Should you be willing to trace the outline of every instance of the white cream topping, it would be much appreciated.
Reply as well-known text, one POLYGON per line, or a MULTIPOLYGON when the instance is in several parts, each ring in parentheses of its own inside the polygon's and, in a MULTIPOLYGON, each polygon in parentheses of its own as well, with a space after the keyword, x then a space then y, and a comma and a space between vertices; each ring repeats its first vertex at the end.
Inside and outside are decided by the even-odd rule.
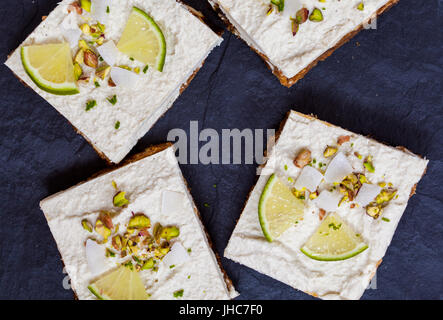
MULTIPOLYGON (((152 16, 165 35, 167 46, 166 58, 163 73, 150 68, 146 74, 141 73, 142 80, 133 88, 117 87, 109 87, 104 82, 99 89, 92 84, 80 87, 80 94, 69 96, 56 96, 40 90, 25 73, 20 57, 20 48, 11 55, 6 64, 14 73, 52 105, 86 136, 97 149, 102 152, 113 162, 118 163, 171 105, 178 96, 180 88, 201 64, 215 46, 219 45, 222 39, 185 8, 174 0, 130 0, 126 1, 111 1, 109 17, 109 22, 106 26, 106 40, 112 40, 117 44, 134 5, 152 16), (88 112, 85 111, 86 101, 97 100, 97 106, 88 112), (106 99, 117 94, 118 103, 113 106, 106 99), (118 120, 121 124, 117 131, 114 126, 118 120)), ((59 26, 68 14, 67 9, 72 0, 63 0, 20 46, 65 41, 59 26)), ((121 53, 116 60, 116 65, 123 65, 145 67, 130 59, 121 53)), ((75 15, 78 25, 85 22, 82 17, 75 15)), ((76 53, 77 48, 73 47, 72 54, 76 53)))
MULTIPOLYGON (((375 141, 315 119, 305 117, 301 114, 292 111, 275 146, 270 152, 270 157, 264 169, 268 174, 273 172, 289 185, 288 176, 293 182, 299 175, 302 170, 293 164, 294 157, 303 149, 309 149, 317 164, 322 163, 328 164, 330 160, 323 157, 323 152, 326 146, 337 146, 337 137, 348 134, 351 140, 338 147, 340 152, 345 154, 356 172, 364 172, 369 181, 375 184, 381 182, 391 183, 398 191, 398 197, 393 199, 384 209, 380 218, 374 219, 365 213, 364 208, 358 207, 351 209, 348 202, 341 204, 336 211, 363 239, 370 246, 367 250, 348 260, 333 262, 323 262, 310 259, 299 250, 321 223, 318 214, 319 210, 314 201, 307 201, 303 220, 283 234, 280 238, 271 243, 267 242, 261 229, 258 217, 258 205, 261 193, 270 175, 261 175, 248 200, 244 210, 225 251, 226 257, 274 278, 302 291, 317 295, 324 299, 359 299, 368 285, 370 280, 377 268, 377 264, 384 256, 393 236, 398 223, 406 207, 412 188, 420 179, 426 168, 428 161, 407 152, 381 144, 375 141), (363 161, 354 155, 356 151, 363 156, 372 155, 375 173, 364 171, 363 161), (391 222, 382 221, 381 217, 387 217, 391 222)), ((332 185, 323 182, 320 186, 321 195, 332 185)))
POLYGON ((343 37, 373 16, 379 8, 386 4, 390 0, 364 0, 364 11, 357 10, 357 6, 362 0, 327 0, 323 3, 316 0, 286 0, 284 12, 278 12, 275 6, 273 12, 267 16, 271 0, 210 0, 214 3, 218 4, 223 12, 238 31, 240 35, 248 44, 267 56, 271 64, 281 70, 285 77, 292 78, 330 48, 334 47, 343 37), (300 26, 297 35, 293 37, 290 16, 295 17, 295 13, 304 6, 311 13, 314 8, 322 9, 323 21, 315 22, 308 20, 300 26))
MULTIPOLYGON (((42 201, 40 205, 46 217, 71 280, 71 284, 79 299, 95 299, 86 287, 96 278, 91 272, 88 263, 85 244, 87 239, 96 236, 83 229, 81 221, 87 219, 94 224, 101 209, 119 214, 112 219, 114 226, 120 224, 120 234, 125 230, 125 226, 134 213, 143 213, 151 219, 151 224, 160 223, 165 226, 170 225, 178 226, 180 233, 179 237, 171 241, 178 252, 174 258, 177 264, 173 269, 161 264, 157 273, 151 270, 140 271, 139 273, 152 299, 173 299, 173 292, 184 289, 183 299, 229 299, 237 295, 233 289, 228 290, 215 256, 211 249, 189 193, 185 185, 172 147, 159 153, 143 159, 54 195, 42 201), (162 213, 162 197, 165 190, 182 195, 182 206, 179 210, 162 213), (112 200, 116 192, 111 182, 116 181, 118 189, 127 192, 126 196, 130 202, 128 207, 120 211, 113 206, 112 200), (191 250, 184 255, 180 247, 191 250)), ((121 262, 126 259, 105 258, 106 267, 102 272, 115 268, 117 262, 121 262)), ((111 248, 110 239, 106 246, 111 248)), ((89 261, 97 262, 97 258, 89 261)))

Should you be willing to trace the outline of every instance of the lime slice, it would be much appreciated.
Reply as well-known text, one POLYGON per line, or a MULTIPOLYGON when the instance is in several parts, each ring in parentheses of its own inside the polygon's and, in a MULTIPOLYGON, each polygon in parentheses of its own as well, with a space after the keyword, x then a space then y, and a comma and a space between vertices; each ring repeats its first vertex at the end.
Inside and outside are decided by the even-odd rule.
POLYGON ((267 183, 261 195, 258 208, 260 225, 267 240, 271 242, 285 232, 289 228, 295 224, 299 219, 303 217, 304 209, 304 204, 303 200, 296 198, 288 187, 274 174, 272 174, 267 183))
POLYGON ((301 249, 302 252, 312 259, 323 261, 335 261, 348 259, 355 256, 368 248, 359 235, 354 232, 351 227, 346 224, 339 216, 334 213, 332 213, 325 218, 316 231, 305 244, 301 249))
POLYGON ((35 84, 41 89, 47 92, 58 95, 71 95, 79 93, 74 74, 74 69, 70 47, 68 43, 62 43, 58 44, 51 44, 27 46, 21 48, 21 58, 25 70, 35 84))
POLYGON ((119 268, 105 275, 87 287, 98 299, 103 300, 147 300, 149 297, 145 289, 141 279, 136 271, 124 266, 120 266, 119 268))
POLYGON ((159 71, 162 71, 164 65, 166 53, 166 43, 165 38, 160 28, 148 14, 138 8, 134 7, 117 47, 121 52, 136 60, 155 68, 159 71))

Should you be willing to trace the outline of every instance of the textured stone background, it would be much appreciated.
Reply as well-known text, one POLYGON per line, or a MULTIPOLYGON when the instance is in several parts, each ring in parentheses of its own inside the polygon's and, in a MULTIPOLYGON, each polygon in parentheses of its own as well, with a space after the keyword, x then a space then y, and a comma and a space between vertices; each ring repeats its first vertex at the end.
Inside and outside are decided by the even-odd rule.
MULTIPOLYGON (((361 134, 368 135, 391 145, 401 145, 431 160, 427 172, 410 202, 377 275, 377 290, 366 290, 363 299, 443 299, 443 198, 442 194, 443 168, 443 100, 443 56, 443 0, 422 1, 401 0, 399 4, 379 18, 377 30, 365 30, 311 71, 305 78, 289 89, 282 87, 260 59, 241 41, 226 31, 223 44, 213 52, 190 86, 134 149, 133 154, 152 144, 164 142, 170 128, 182 128, 189 131, 189 120, 198 120, 201 128, 213 128, 220 131, 224 128, 276 128, 289 109, 316 114, 319 118, 361 134)), ((63 289, 62 283, 65 276, 57 248, 38 204, 42 198, 76 184, 106 166, 82 137, 76 134, 68 122, 35 93, 22 85, 5 66, 0 65, 1 112, 0 125, 0 299, 73 299, 72 291, 63 289)), ((255 181, 255 165, 181 165, 218 253, 223 252, 250 188, 255 181)), ((0 61, 4 60, 56 5, 57 0, 6 0, 0 11, 0 61)), ((241 294, 240 299, 311 299, 307 295, 226 259, 221 261, 241 294)), ((204 1, 194 0, 188 2, 205 13, 216 25, 222 24, 204 1)))

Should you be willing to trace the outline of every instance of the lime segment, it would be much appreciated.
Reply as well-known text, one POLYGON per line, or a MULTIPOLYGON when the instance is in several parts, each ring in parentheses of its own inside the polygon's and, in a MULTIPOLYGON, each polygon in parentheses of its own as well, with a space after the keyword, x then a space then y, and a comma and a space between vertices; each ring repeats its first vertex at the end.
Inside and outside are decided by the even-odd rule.
POLYGON ((304 216, 304 204, 303 200, 296 198, 288 187, 274 174, 268 179, 268 181, 260 197, 258 210, 259 214, 259 219, 262 230, 267 240, 271 242, 283 234, 288 229, 304 216))
POLYGON ((117 45, 117 47, 121 52, 134 59, 155 68, 159 71, 162 71, 164 65, 166 53, 166 43, 165 38, 160 28, 152 18, 148 14, 141 10, 134 7, 120 40, 117 45))
POLYGON ((313 259, 323 261, 335 261, 348 259, 357 255, 367 249, 368 247, 363 241, 360 235, 355 233, 337 214, 331 213, 324 219, 314 234, 312 235, 301 249, 304 254, 313 259))
POLYGON ((87 287, 98 299, 103 300, 147 300, 149 296, 146 291, 139 275, 136 271, 124 266, 120 266, 119 268, 105 275, 87 287))
POLYGON ((41 89, 47 92, 58 95, 71 95, 79 93, 75 78, 71 52, 70 47, 68 43, 62 43, 60 44, 52 44, 25 46, 21 48, 21 57, 24 68, 26 72, 35 84, 41 89))

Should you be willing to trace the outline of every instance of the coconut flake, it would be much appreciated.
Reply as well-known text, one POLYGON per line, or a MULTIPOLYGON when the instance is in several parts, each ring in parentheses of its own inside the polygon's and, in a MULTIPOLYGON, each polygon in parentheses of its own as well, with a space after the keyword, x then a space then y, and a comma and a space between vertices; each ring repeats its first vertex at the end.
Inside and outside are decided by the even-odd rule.
POLYGON ((92 0, 91 5, 91 13, 92 17, 102 24, 106 23, 109 16, 108 12, 107 14, 107 9, 111 4, 109 0, 92 0))
POLYGON ((171 249, 169 253, 163 258, 163 262, 167 267, 180 265, 190 260, 190 256, 188 254, 186 250, 181 243, 177 242, 173 244, 171 249))
POLYGON ((382 188, 377 185, 364 183, 361 187, 355 199, 355 203, 356 202, 362 207, 364 207, 374 200, 381 191, 382 188))
POLYGON ((285 0, 284 4, 284 8, 283 13, 282 11, 284 17, 290 17, 295 18, 297 10, 300 10, 298 9, 302 8, 302 4, 300 0, 285 0))
POLYGON ((107 64, 111 66, 115 65, 117 58, 118 54, 118 50, 115 44, 112 40, 111 40, 96 48, 98 49, 97 50, 100 55, 107 64))
POLYGON ((135 87, 140 79, 140 76, 139 76, 133 72, 119 67, 112 67, 110 74, 113 81, 117 86, 121 86, 129 88, 131 88, 135 87))
POLYGON ((165 190, 162 194, 162 214, 181 213, 179 212, 183 211, 184 198, 183 194, 176 192, 165 190))
POLYGON ((68 41, 71 47, 75 47, 77 45, 82 33, 77 24, 77 19, 75 13, 69 13, 63 20, 60 25, 62 30, 62 34, 64 38, 64 39, 68 41))
POLYGON ((100 245, 94 240, 88 239, 86 243, 86 257, 89 269, 92 275, 96 276, 100 274, 105 270, 107 266, 105 261, 105 257, 106 251, 104 246, 100 245))
POLYGON ((310 191, 313 192, 317 189, 318 186, 321 182, 323 178, 323 174, 321 173, 317 170, 310 166, 305 166, 296 181, 294 185, 295 188, 299 190, 303 188, 304 187, 310 191))
POLYGON ((350 174, 353 170, 352 166, 345 155, 339 151, 332 160, 328 166, 324 176, 326 181, 330 183, 335 182, 341 182, 346 176, 350 174))
POLYGON ((338 208, 338 204, 341 199, 341 195, 337 192, 331 192, 324 190, 326 191, 321 192, 319 196, 315 199, 313 201, 314 204, 318 207, 328 212, 334 211, 338 208))

